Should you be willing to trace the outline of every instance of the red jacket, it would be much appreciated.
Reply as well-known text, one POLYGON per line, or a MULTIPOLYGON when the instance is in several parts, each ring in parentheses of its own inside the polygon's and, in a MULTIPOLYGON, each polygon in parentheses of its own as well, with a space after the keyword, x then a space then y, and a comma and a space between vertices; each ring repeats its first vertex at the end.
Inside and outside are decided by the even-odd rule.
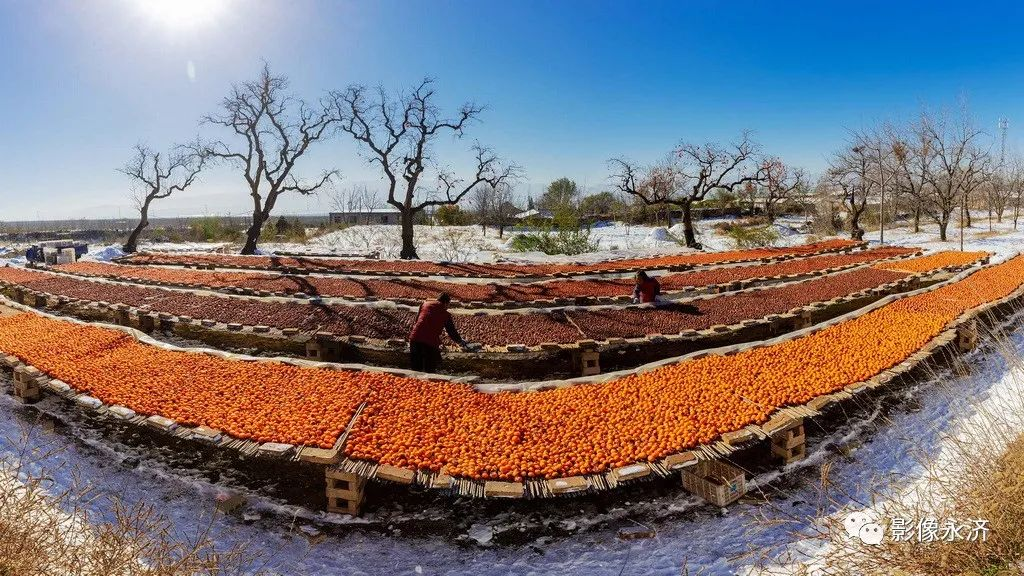
POLYGON ((446 330, 451 338, 457 343, 461 343, 462 339, 456 331, 452 317, 441 302, 433 301, 422 304, 409 336, 410 342, 416 342, 440 348, 440 339, 442 330, 446 330))
POLYGON ((639 299, 641 303, 648 303, 655 302, 656 296, 660 294, 660 284, 655 278, 650 277, 634 288, 634 297, 639 299))

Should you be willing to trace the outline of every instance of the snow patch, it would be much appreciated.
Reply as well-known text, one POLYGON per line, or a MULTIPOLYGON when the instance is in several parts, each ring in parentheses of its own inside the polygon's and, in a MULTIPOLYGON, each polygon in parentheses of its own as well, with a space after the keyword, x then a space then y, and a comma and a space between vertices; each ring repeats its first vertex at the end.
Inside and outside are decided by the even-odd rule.
POLYGON ((467 533, 468 537, 481 545, 487 545, 492 541, 494 534, 494 529, 490 526, 482 524, 473 524, 469 529, 467 533))
POLYGON ((106 246, 94 248, 81 258, 81 260, 85 260, 103 262, 109 262, 116 258, 124 256, 125 254, 121 246, 112 244, 106 246))

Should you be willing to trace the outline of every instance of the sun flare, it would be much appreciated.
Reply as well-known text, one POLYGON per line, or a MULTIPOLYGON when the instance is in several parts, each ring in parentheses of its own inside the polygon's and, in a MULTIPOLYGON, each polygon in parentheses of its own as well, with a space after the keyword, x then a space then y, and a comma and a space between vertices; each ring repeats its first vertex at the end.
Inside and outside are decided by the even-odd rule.
POLYGON ((132 0, 145 16, 157 24, 172 29, 191 29, 205 26, 215 21, 226 9, 229 0, 132 0))

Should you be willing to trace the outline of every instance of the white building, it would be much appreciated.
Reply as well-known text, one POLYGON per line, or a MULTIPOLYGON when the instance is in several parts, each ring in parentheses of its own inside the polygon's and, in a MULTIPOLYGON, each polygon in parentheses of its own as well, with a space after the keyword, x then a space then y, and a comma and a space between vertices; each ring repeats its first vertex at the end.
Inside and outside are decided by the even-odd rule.
POLYGON ((384 208, 351 211, 335 212, 329 212, 329 221, 333 224, 400 224, 400 212, 396 209, 392 207, 384 208))

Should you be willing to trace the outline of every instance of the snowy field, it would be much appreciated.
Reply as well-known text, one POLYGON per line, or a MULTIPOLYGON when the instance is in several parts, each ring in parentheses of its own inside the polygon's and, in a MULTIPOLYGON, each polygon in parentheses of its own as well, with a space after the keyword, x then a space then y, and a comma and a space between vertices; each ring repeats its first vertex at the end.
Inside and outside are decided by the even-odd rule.
MULTIPOLYGON (((499 260, 522 261, 584 261, 685 252, 689 250, 681 242, 684 228, 679 223, 670 228, 632 225, 617 222, 596 225, 590 229, 590 239, 597 247, 597 251, 576 256, 552 256, 537 252, 514 252, 511 247, 512 240, 519 232, 510 228, 506 230, 503 238, 499 238, 496 228, 483 231, 479 226, 415 226, 415 237, 418 253, 421 258, 459 262, 486 262, 499 260)), ((362 225, 348 228, 311 239, 307 244, 267 244, 260 247, 266 252, 353 253, 378 252, 381 258, 397 258, 401 249, 400 228, 395 225, 362 225)), ((699 239, 707 250, 725 250, 736 248, 731 239, 717 233, 713 226, 727 219, 708 219, 698 223, 699 239)), ((801 244, 807 236, 797 231, 804 222, 798 219, 780 219, 775 226, 780 235, 779 245, 801 244)))
MULTIPOLYGON (((598 246, 596 251, 574 256, 512 251, 510 243, 518 232, 508 228, 500 240, 495 229, 482 230, 479 226, 415 226, 415 237, 419 256, 423 259, 462 262, 516 261, 521 262, 578 262, 690 252, 681 242, 683 232, 681 224, 674 224, 671 228, 608 223, 591 229, 590 240, 598 246)), ((264 243, 259 246, 262 253, 357 254, 377 253, 380 258, 397 258, 401 247, 400 227, 396 225, 359 225, 311 238, 306 244, 286 243, 264 243)), ((1003 257, 1021 250, 1024 245, 1024 231, 1014 231, 1010 220, 995 224, 991 233, 982 213, 976 216, 975 226, 965 232, 965 250, 990 250, 1003 257)), ((951 225, 947 243, 939 242, 936 226, 927 222, 920 233, 914 233, 904 225, 886 230, 885 244, 922 247, 928 250, 959 250, 959 229, 951 225)), ((777 220, 774 226, 779 236, 777 246, 797 245, 821 238, 809 235, 807 223, 801 218, 788 217, 777 220)), ((238 247, 223 243, 186 242, 178 243, 141 243, 140 251, 177 252, 236 252, 238 247)), ((709 252, 737 249, 734 240, 716 230, 714 226, 731 219, 709 219, 697 223, 698 239, 709 252)), ((86 260, 108 261, 124 254, 118 244, 90 246, 86 260)), ((0 254, 5 249, 22 254, 27 245, 0 245, 0 254)), ((0 263, 24 263, 23 256, 0 257, 0 263)), ((878 243, 879 233, 875 230, 864 237, 874 244, 878 243)))

